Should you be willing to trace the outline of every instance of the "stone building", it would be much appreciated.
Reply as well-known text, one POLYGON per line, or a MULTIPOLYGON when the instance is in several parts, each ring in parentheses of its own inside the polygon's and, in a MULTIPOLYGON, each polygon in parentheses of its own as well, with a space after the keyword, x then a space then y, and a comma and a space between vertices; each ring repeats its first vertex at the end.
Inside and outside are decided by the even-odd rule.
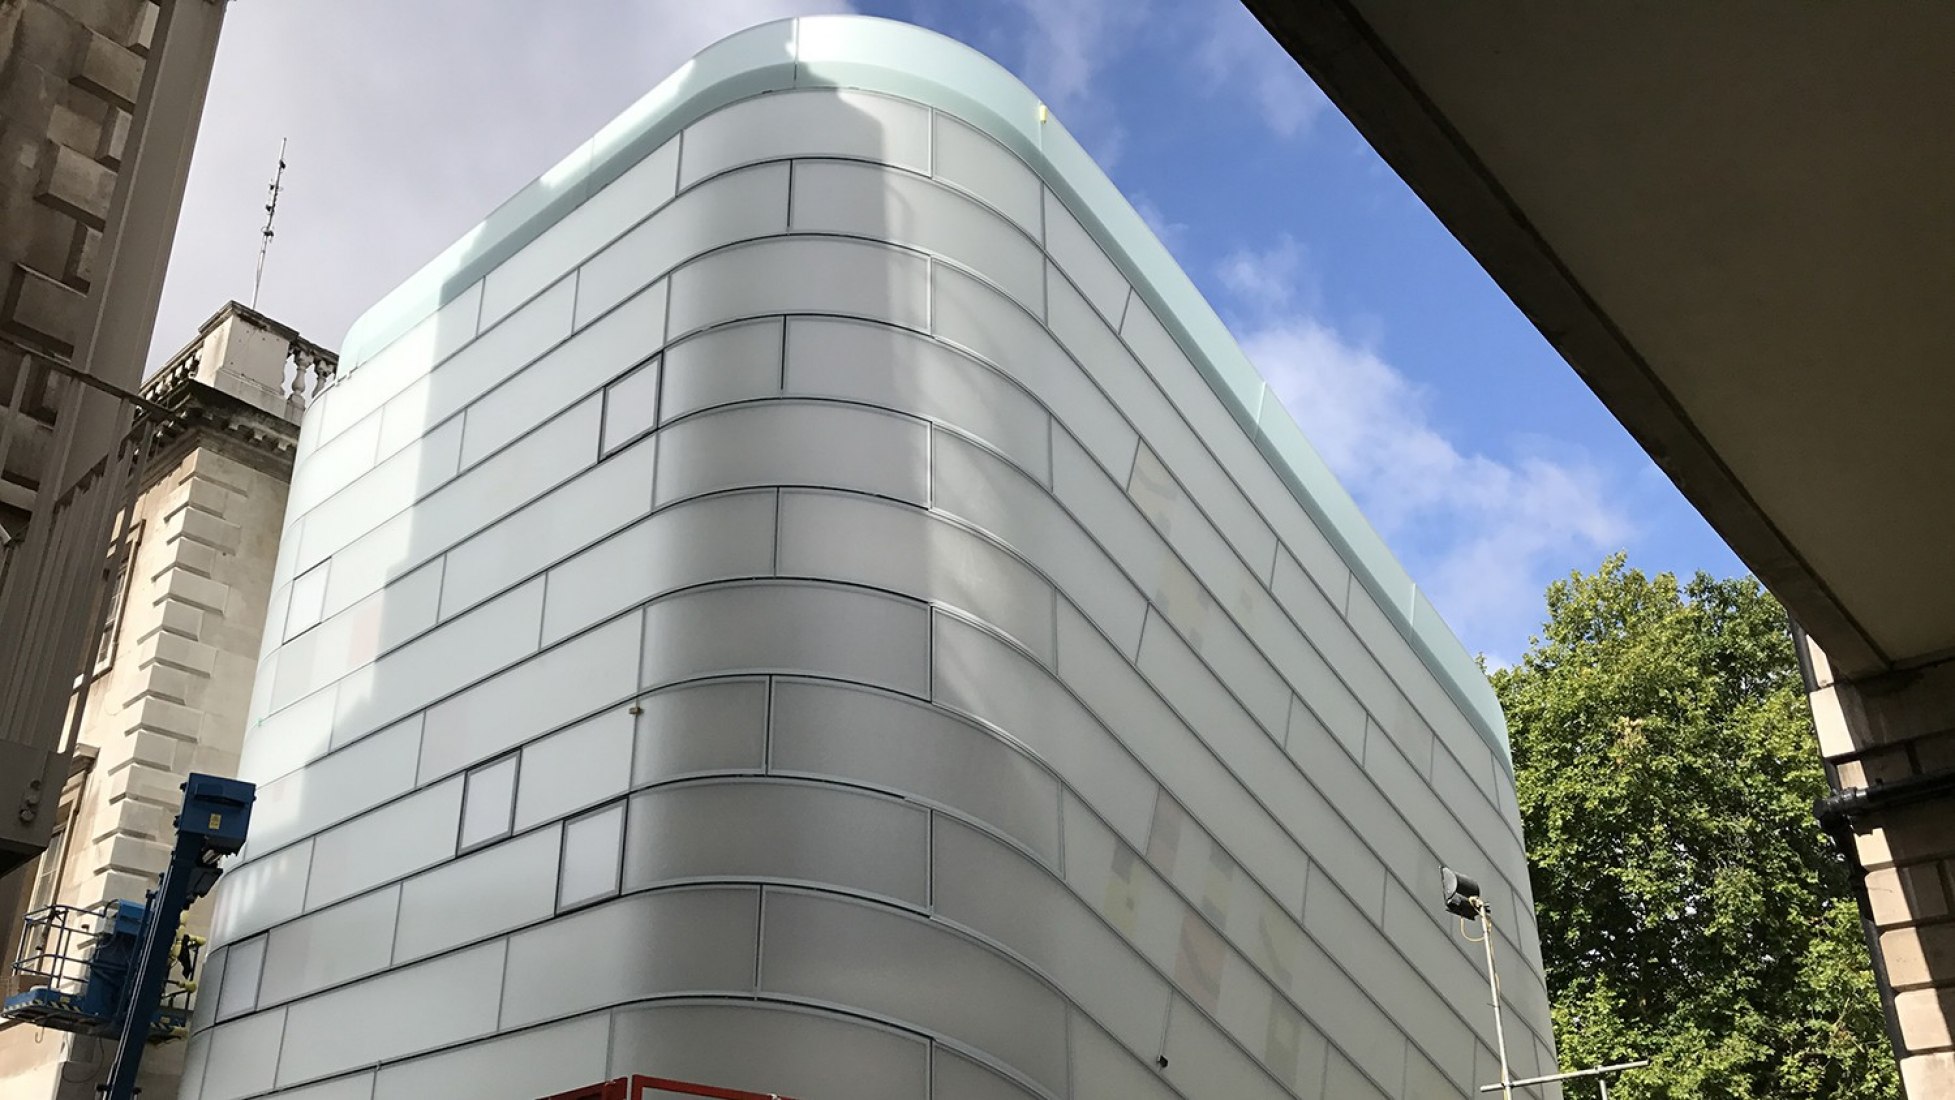
MULTIPOLYGON (((137 483, 135 501, 103 561, 98 613, 101 631, 89 670, 65 787, 60 794, 50 847, 26 872, 31 889, 4 925, 9 962, 18 941, 21 913, 53 903, 85 907, 110 899, 143 897, 167 862, 182 777, 193 770, 231 776, 237 769, 301 415, 308 396, 333 371, 336 357, 279 323, 232 302, 205 323, 196 338, 143 386, 142 396, 176 417, 160 432, 137 483)), ((114 1042, 0 1022, 0 1094, 12 1100, 82 1100, 92 1097, 114 1049, 114 1042)), ((142 1075, 147 1096, 171 1097, 181 1070, 182 1043, 153 1048, 142 1075)), ((207 902, 191 911, 190 931, 208 929, 207 902)))
POLYGON ((55 746, 71 679, 84 664, 93 563, 134 468, 129 437, 142 371, 226 4, 209 0, 5 0, 0 3, 0 912, 12 908, 27 886, 18 870, 44 847, 65 763, 55 746))

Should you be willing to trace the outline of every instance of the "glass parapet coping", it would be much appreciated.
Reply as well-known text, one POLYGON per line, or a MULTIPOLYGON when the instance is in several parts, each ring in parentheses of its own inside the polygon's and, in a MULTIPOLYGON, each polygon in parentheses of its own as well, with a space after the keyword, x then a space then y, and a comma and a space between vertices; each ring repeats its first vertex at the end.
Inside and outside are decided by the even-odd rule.
POLYGON ((520 191, 358 319, 344 338, 341 373, 348 373, 469 287, 689 124, 719 108, 762 93, 807 88, 848 88, 894 95, 934 107, 974 126, 1010 148, 1069 206, 1189 357, 1374 600, 1511 773, 1504 717, 1486 676, 1362 514, 1205 299, 1119 190, 1034 93, 996 62, 954 39, 901 22, 863 16, 810 16, 758 25, 708 46, 549 171, 520 191))

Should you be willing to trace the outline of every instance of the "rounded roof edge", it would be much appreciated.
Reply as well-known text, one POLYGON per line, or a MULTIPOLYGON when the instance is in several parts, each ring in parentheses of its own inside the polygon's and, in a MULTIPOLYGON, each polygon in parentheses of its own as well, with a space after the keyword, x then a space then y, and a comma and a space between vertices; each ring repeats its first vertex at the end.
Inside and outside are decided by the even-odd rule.
POLYGON ((826 14, 773 21, 739 31, 703 49, 560 162, 517 193, 355 321, 342 344, 342 373, 348 373, 455 297, 680 130, 713 110, 758 94, 802 88, 850 88, 896 95, 946 111, 1008 146, 1065 202, 1177 342, 1396 629, 1431 671, 1507 771, 1512 770, 1504 717, 1488 679, 1358 508, 1204 297, 1109 178, 1029 88, 989 56, 935 31, 880 17, 826 14))

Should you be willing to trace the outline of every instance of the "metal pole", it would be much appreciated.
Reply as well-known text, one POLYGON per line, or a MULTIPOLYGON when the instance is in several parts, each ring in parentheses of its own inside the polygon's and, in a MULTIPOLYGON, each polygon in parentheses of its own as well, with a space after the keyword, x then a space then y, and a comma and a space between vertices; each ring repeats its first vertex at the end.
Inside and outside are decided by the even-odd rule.
POLYGON ((1509 1066, 1504 1040, 1504 1027, 1500 1001, 1500 994, 1495 966, 1492 939, 1492 928, 1485 904, 1481 902, 1477 906, 1483 935, 1482 940, 1485 950, 1491 997, 1494 1011, 1496 1034, 1500 1063, 1500 1081, 1503 1100, 1512 1100, 1512 1086, 1509 1066))
POLYGON ((286 166, 285 157, 287 139, 282 138, 275 176, 269 187, 270 200, 265 207, 267 219, 261 234, 261 245, 250 304, 251 309, 256 309, 269 247, 274 235, 274 220, 282 186, 282 175, 286 166))

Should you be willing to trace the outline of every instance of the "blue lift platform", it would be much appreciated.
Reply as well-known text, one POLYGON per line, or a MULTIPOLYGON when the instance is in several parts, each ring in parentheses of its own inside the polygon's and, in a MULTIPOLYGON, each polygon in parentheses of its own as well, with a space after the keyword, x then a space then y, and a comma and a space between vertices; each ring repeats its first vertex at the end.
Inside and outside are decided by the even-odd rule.
POLYGON ((145 1046, 184 1035, 202 941, 181 932, 182 915, 192 903, 209 892, 221 873, 217 861, 241 849, 248 827, 256 788, 244 781, 192 773, 182 786, 185 801, 176 821, 177 835, 167 869, 142 903, 119 899, 85 909, 55 904, 27 915, 21 944, 12 968, 20 993, 5 998, 0 1016, 59 1030, 118 1039, 117 1053, 102 1093, 110 1100, 134 1100, 136 1075, 145 1046))

